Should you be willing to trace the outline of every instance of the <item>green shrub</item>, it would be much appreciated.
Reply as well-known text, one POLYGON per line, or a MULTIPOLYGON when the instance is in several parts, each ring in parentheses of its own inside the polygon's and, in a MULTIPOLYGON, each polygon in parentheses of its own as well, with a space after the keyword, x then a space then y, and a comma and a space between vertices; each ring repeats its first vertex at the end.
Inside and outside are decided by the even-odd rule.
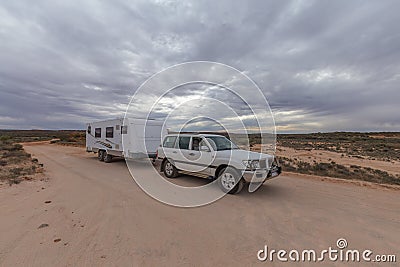
POLYGON ((8 150, 13 151, 19 151, 23 149, 23 146, 20 144, 14 144, 12 148, 8 150))
POLYGON ((6 141, 11 139, 11 137, 7 135, 3 135, 1 136, 0 137, 0 141, 6 141))

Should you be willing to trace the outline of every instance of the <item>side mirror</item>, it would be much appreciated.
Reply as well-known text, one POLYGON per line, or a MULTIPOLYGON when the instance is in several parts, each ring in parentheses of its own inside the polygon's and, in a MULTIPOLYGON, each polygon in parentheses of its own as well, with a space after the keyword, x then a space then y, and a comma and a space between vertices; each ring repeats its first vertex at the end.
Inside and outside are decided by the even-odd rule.
POLYGON ((200 149, 200 151, 209 152, 210 152, 210 148, 209 150, 208 146, 201 146, 200 149))

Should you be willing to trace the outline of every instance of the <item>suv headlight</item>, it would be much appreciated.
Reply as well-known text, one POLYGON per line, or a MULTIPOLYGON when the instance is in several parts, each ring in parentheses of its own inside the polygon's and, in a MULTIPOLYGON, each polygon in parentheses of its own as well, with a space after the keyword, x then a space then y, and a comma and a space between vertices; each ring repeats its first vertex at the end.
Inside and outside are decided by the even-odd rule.
POLYGON ((259 160, 244 160, 243 163, 244 167, 245 165, 246 170, 253 170, 258 169, 260 168, 260 164, 259 160))
POLYGON ((251 164, 252 168, 255 169, 259 169, 260 168, 260 164, 259 160, 253 160, 251 164))
POLYGON ((245 160, 243 161, 243 165, 244 165, 246 170, 252 169, 251 168, 251 161, 249 160, 245 160))

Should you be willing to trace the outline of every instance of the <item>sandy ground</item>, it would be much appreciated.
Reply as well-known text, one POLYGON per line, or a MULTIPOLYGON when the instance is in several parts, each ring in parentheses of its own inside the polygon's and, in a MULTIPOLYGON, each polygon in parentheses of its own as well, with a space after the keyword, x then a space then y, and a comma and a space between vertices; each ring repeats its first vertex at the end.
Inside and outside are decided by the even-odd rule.
MULTIPOLYGON (((335 245, 338 238, 346 238, 350 249, 371 249, 376 254, 395 254, 400 261, 400 191, 380 188, 372 188, 294 176, 285 175, 270 181, 253 195, 245 191, 238 195, 229 195, 213 204, 199 208, 176 208, 157 202, 145 194, 133 181, 123 160, 109 164, 98 162, 94 155, 85 153, 82 148, 36 144, 25 148, 44 164, 49 181, 24 182, 19 185, 10 187, 3 185, 0 191, 0 266, 176 266, 180 265, 197 266, 220 266, 224 265, 239 266, 282 266, 281 262, 258 262, 256 253, 266 245, 271 249, 309 249, 322 250, 335 245), (38 229, 42 223, 49 226, 38 229)), ((190 177, 180 177, 189 184, 204 183, 190 177)), ((342 266, 346 263, 325 261, 326 266, 342 266)), ((389 263, 371 264, 367 266, 397 266, 389 263)), ((309 263, 296 263, 296 266, 309 266, 309 263)), ((351 266, 361 266, 355 263, 351 266)))

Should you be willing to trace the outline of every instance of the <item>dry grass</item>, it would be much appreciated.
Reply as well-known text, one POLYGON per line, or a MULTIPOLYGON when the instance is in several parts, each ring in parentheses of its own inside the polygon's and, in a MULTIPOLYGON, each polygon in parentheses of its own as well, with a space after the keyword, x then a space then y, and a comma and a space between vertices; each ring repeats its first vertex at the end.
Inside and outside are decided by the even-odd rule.
POLYGON ((26 153, 23 148, 21 144, 16 143, 8 136, 0 136, 0 181, 9 183, 10 185, 19 183, 24 180, 31 180, 35 174, 39 173, 43 171, 42 165, 38 161, 37 159, 33 159, 30 154, 26 153))
POLYGON ((85 145, 86 140, 85 139, 85 132, 83 131, 76 131, 66 134, 60 135, 55 139, 51 140, 51 143, 54 144, 66 145, 73 146, 84 147, 85 145))
MULTIPOLYGON (((281 134, 277 136, 278 147, 285 148, 295 149, 298 153, 280 155, 278 150, 278 155, 285 171, 346 179, 351 179, 367 181, 385 184, 400 184, 400 172, 397 167, 400 161, 400 133, 360 133, 337 132, 333 133, 293 134, 281 134), (336 153, 341 156, 334 159, 326 158, 326 153, 330 156, 336 153), (304 152, 313 152, 306 155, 308 157, 298 156, 304 152)), ((51 140, 52 143, 76 146, 85 146, 85 131, 73 130, 60 131, 38 130, 21 131, 7 130, 0 130, 0 180, 7 180, 11 183, 17 183, 36 172, 42 170, 39 163, 23 150, 22 146, 16 143, 25 142, 51 140)), ((251 150, 258 151, 261 136, 253 133, 249 138, 251 150)), ((248 138, 237 134, 235 141, 248 138)))
POLYGON ((279 157, 279 160, 282 166, 283 170, 290 172, 294 172, 298 173, 307 174, 330 177, 355 180, 359 180, 378 183, 383 184, 389 184, 400 185, 400 175, 392 175, 385 171, 368 167, 364 167, 357 165, 352 165, 349 167, 339 164, 333 161, 329 162, 316 162, 311 163, 300 160, 296 158, 295 159, 284 157, 279 157))
MULTIPOLYGON (((383 184, 389 184, 400 185, 400 133, 358 133, 336 132, 334 133, 296 134, 282 134, 277 136, 277 154, 283 167, 283 171, 337 178, 346 179, 368 181, 383 184)), ((261 146, 256 142, 260 139, 258 135, 250 136, 251 150, 256 151, 261 151, 261 146)))
POLYGON ((16 143, 34 142, 41 141, 48 141, 53 140, 50 142, 65 145, 81 146, 85 146, 85 131, 81 130, 0 130, 0 136, 3 136, 12 140, 16 143))
POLYGON ((296 134, 290 134, 278 135, 278 145, 285 147, 290 147, 295 149, 308 150, 313 150, 311 149, 331 151, 346 154, 356 157, 387 161, 400 161, 400 133, 396 132, 386 133, 360 133, 337 132, 333 133, 296 134))
POLYGON ((0 130, 0 182, 6 182, 10 184, 17 184, 24 180, 30 180, 34 178, 37 173, 43 172, 43 166, 39 163, 37 159, 32 158, 30 154, 26 153, 20 143, 43 141, 48 141, 53 140, 50 142, 64 145, 83 146, 85 145, 85 132, 77 130, 62 130, 58 131, 48 130, 0 130))

